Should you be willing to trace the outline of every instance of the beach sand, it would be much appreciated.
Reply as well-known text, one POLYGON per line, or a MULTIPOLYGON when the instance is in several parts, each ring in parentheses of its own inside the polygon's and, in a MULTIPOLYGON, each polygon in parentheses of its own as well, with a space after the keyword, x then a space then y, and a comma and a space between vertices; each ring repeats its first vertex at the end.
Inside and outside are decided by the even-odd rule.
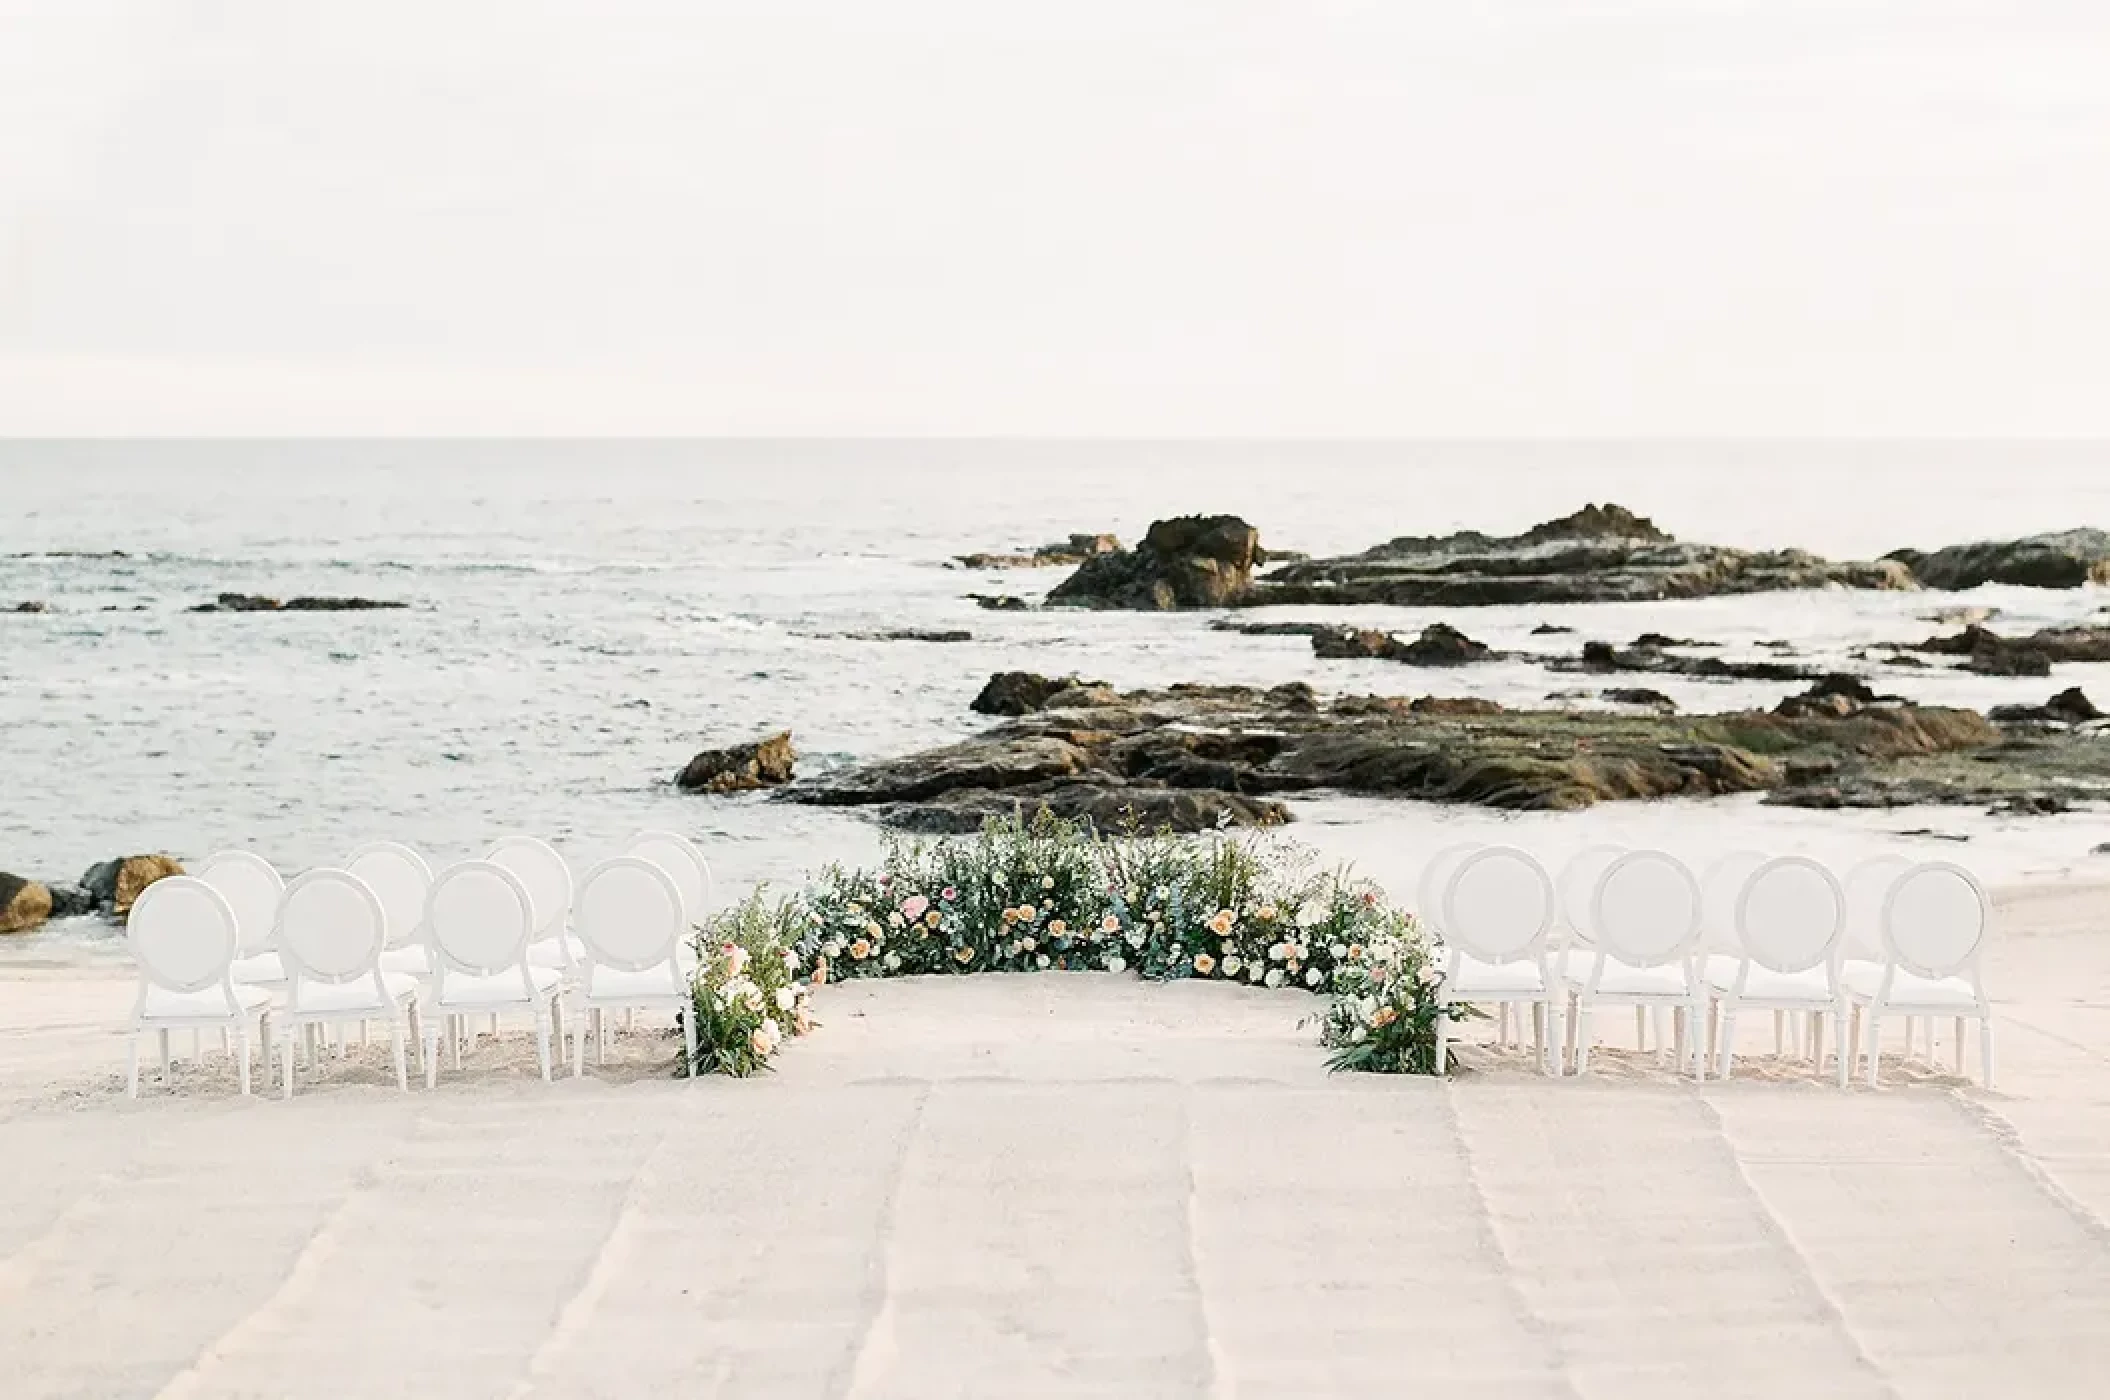
POLYGON ((524 1030, 478 1044, 436 1092, 397 1093, 382 1043, 301 1075, 295 1100, 239 1099, 217 1054, 126 1101, 121 1026, 132 990, 121 968, 29 968, 0 973, 0 1390, 9 1396, 418 1396, 1131 1397, 1528 1396, 2099 1397, 2110 1363, 2110 893, 2066 887, 2008 893, 1987 976, 2002 1010, 1997 1093, 1943 1067, 1886 1062, 1884 1088, 1839 1090, 1771 1054, 1770 1017, 1750 1017, 1735 1082, 1696 1086, 1622 1045, 1631 1017, 1600 1016, 1610 1048, 1585 1082, 1539 1079, 1522 1053, 1469 1044, 1453 1081, 1326 1076, 1299 996, 1088 975, 919 980, 829 988, 817 1006, 823 1026, 755 1081, 670 1079, 674 1043, 657 1027, 623 1038, 609 1066, 543 1086, 524 1030))

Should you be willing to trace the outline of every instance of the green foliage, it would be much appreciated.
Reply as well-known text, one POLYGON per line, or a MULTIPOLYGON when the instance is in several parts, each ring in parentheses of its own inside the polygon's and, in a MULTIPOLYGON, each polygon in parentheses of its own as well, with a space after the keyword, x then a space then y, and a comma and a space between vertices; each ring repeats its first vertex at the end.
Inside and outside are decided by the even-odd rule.
POLYGON ((813 1026, 808 1006, 809 985, 802 977, 804 962, 795 946, 807 927, 803 905, 797 898, 775 898, 766 887, 758 887, 743 902, 713 915, 692 939, 697 966, 691 982, 691 1004, 698 1031, 697 1073, 722 1073, 742 1078, 765 1069, 787 1038, 805 1034, 813 1026))

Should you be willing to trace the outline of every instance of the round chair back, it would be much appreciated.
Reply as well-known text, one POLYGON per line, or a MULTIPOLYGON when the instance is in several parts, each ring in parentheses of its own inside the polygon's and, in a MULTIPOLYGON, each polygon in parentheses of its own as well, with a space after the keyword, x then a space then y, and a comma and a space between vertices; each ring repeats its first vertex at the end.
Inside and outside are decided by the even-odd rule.
POLYGON ((239 933, 240 956, 251 956, 266 952, 275 946, 277 920, 286 884, 277 870, 261 857, 245 850, 217 852, 198 865, 193 873, 221 893, 235 912, 239 933))
POLYGON ((288 886, 280 921, 281 952, 291 977, 338 985, 375 972, 387 937, 388 917, 379 897, 357 876, 345 870, 324 868, 305 872, 288 886))
POLYGON ((663 869, 674 881, 682 897, 686 923, 699 924, 708 916, 712 889, 712 877, 707 861, 695 843, 672 831, 647 831, 634 838, 625 854, 649 861, 663 869))
POLYGON ((400 843, 384 841, 368 844, 353 852, 345 868, 368 885, 380 901, 387 916, 387 946, 396 947, 416 942, 433 876, 428 864, 416 851, 400 843))
POLYGON ((1417 914, 1439 932, 1443 931, 1445 917, 1443 906, 1452 875, 1464 858, 1483 847, 1481 842, 1466 842, 1448 846, 1438 851, 1424 868, 1417 885, 1417 914))
POLYGON ((126 938, 149 983, 175 993, 195 993, 225 982, 239 946, 239 926, 235 912, 222 893, 199 877, 174 875, 152 883, 139 897, 130 912, 126 927, 126 938))
POLYGON ((553 847, 534 836, 514 836, 497 841, 486 854, 485 859, 508 869, 516 875, 528 893, 534 920, 534 937, 549 938, 561 932, 570 912, 573 884, 568 865, 553 847))
POLYGON ((1499 964, 1537 957, 1555 920, 1559 903, 1552 879, 1534 857, 1513 847, 1495 846, 1471 852, 1457 863, 1444 896, 1444 939, 1453 948, 1482 961, 1499 964))
POLYGON ((589 872, 579 889, 574 926, 593 964, 631 972, 658 967, 674 961, 686 923, 684 896, 669 873, 658 864, 634 855, 606 860, 589 872))
POLYGON ((1610 866, 1628 852, 1625 846, 1599 845, 1587 848, 1573 856, 1563 867, 1557 882, 1561 915, 1570 933, 1588 941, 1594 941, 1592 900, 1599 881, 1610 866))
POLYGON ((1990 902, 1976 879, 1961 867, 1944 861, 1916 865, 1890 885, 1881 923, 1884 949, 1901 968, 1920 977, 1937 980, 1973 971, 1990 925, 1990 902))
POLYGON ((1696 950, 1701 928, 1701 892, 1697 881, 1684 864, 1664 851, 1637 850, 1618 857, 1599 878, 1591 904, 1591 927, 1600 950, 1631 967, 1654 967, 1681 961, 1696 950))
POLYGON ((512 871, 493 862, 469 861, 444 869, 435 879, 427 899, 423 923, 427 943, 442 968, 484 977, 525 963, 527 946, 535 930, 534 909, 526 887, 512 871))
POLYGON ((1806 857, 1789 856, 1767 862, 1750 876, 1736 900, 1735 927, 1740 946, 1755 964, 1777 973, 1797 973, 1828 964, 1846 925, 1846 898, 1838 879, 1826 867, 1806 857))

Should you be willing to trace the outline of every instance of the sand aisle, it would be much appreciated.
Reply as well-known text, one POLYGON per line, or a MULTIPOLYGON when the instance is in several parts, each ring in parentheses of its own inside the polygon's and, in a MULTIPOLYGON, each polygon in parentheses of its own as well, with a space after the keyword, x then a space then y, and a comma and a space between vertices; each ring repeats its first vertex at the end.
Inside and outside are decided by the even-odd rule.
POLYGON ((1484 1051, 1456 1082, 1328 1079, 1296 1020, 1308 1001, 1229 989, 1054 975, 833 988, 820 1007, 825 1026, 762 1081, 670 1083, 650 1071, 666 1044, 640 1036, 604 1075, 541 1086, 517 1038, 406 1098, 381 1082, 382 1051, 336 1065, 292 1102, 243 1101, 179 1071, 180 1093, 124 1103, 118 1078, 127 982, 79 970, 0 975, 0 1344, 7 1396, 532 1396, 1011 1397, 1652 1396, 2097 1397, 2110 1365, 2110 938, 2093 928, 2102 899, 2068 892, 2014 900, 1994 984, 2005 1005, 2000 1094, 1988 1096, 1922 1067, 1844 1094, 1758 1056, 1750 1080, 1696 1089, 1617 1053, 1591 1082, 1547 1083, 1484 1051))

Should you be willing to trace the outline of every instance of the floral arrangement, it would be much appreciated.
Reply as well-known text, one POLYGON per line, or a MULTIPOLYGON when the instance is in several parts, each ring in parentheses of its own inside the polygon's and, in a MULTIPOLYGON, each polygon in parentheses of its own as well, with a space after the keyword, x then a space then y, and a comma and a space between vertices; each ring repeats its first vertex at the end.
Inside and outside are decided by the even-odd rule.
POLYGON ((765 1068, 787 1039, 807 1033, 813 1026, 809 1005, 811 984, 804 975, 805 961, 794 946, 804 927, 803 905, 795 898, 773 898, 766 888, 757 888, 742 903, 713 915, 691 940, 696 963, 691 999, 698 1032, 696 1072, 746 1077, 765 1068))
POLYGON ((1153 980, 1204 979, 1270 989, 1294 988, 1331 997, 1318 1019, 1333 1069, 1400 1073, 1432 1073, 1440 978, 1440 954, 1411 915, 1390 905, 1379 888, 1344 869, 1314 872, 1309 851, 1273 836, 1222 831, 1200 840, 1134 832, 1113 836, 1043 813, 1031 821, 995 820, 974 837, 892 842, 876 868, 824 867, 800 896, 777 898, 760 889, 698 930, 694 1001, 699 1031, 698 1071, 746 1075, 763 1069, 786 1041, 811 1027, 808 996, 829 981, 895 976, 1054 970, 1136 972, 1153 980))

